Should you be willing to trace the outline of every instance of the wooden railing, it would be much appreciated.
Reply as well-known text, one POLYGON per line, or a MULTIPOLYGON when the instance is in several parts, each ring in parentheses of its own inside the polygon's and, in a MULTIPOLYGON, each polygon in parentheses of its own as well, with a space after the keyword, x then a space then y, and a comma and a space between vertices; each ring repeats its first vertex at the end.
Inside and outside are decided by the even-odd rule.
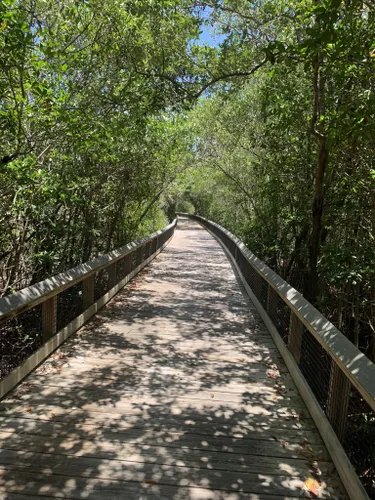
POLYGON ((252 253, 237 237, 221 226, 202 217, 189 215, 189 217, 199 222, 215 236, 225 247, 249 295, 267 326, 322 436, 348 492, 351 498, 356 500, 368 498, 367 492, 375 499, 375 365, 361 352, 326 318, 299 293, 252 253))
POLYGON ((0 399, 8 392, 101 308, 133 277, 161 251, 173 235, 176 224, 176 220, 162 230, 76 267, 39 283, 0 299, 0 399))

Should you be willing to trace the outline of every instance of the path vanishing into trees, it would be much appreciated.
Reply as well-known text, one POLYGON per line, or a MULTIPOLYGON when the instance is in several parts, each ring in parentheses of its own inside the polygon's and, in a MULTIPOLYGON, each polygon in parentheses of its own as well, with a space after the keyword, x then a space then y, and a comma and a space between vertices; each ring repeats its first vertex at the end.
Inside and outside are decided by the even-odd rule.
POLYGON ((196 499, 257 499, 272 500, 312 496, 306 487, 306 480, 319 477, 318 498, 346 498, 341 482, 319 434, 267 330, 246 294, 220 244, 196 222, 180 218, 173 239, 159 256, 77 333, 73 336, 1 403, 0 422, 0 499, 65 498, 111 499, 115 498, 196 499))

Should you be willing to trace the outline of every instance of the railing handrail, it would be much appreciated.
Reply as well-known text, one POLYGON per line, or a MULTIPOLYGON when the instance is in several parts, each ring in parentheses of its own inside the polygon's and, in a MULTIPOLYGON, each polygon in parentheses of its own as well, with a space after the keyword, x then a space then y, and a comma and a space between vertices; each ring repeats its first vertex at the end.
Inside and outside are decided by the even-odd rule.
POLYGON ((108 253, 99 256, 68 270, 46 279, 34 285, 27 287, 8 296, 0 298, 0 321, 2 322, 30 309, 56 295, 65 289, 70 287, 111 264, 116 262, 139 247, 159 236, 163 234, 178 223, 176 219, 164 228, 149 235, 129 243, 108 253))
POLYGON ((335 361, 372 409, 375 410, 375 364, 368 358, 341 332, 320 312, 296 290, 250 251, 242 241, 225 228, 216 223, 198 215, 193 216, 183 213, 177 215, 189 216, 208 223, 224 233, 237 247, 248 260, 253 267, 268 283, 296 315, 324 349, 335 361))

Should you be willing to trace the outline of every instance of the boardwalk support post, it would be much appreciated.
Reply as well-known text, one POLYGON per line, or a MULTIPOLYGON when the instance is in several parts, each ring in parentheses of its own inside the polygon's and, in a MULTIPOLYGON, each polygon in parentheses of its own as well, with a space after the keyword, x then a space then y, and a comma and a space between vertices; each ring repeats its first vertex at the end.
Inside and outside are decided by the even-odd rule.
POLYGON ((108 290, 111 290, 116 284, 116 278, 117 262, 114 262, 114 263, 108 266, 108 290))
POLYGON ((92 274, 86 278, 83 282, 83 293, 84 309, 86 310, 94 304, 94 274, 92 274))
POLYGON ((302 341, 303 332, 304 328, 303 324, 295 314, 292 310, 290 313, 290 319, 288 341, 288 347, 291 353, 298 364, 300 364, 301 353, 302 341))
POLYGON ((267 302, 266 309, 269 316, 274 320, 275 320, 277 313, 277 303, 278 295, 270 284, 268 284, 267 295, 267 302))
POLYGON ((42 310, 42 316, 43 338, 43 342, 47 341, 56 333, 57 329, 57 294, 43 303, 42 310))
POLYGON ((336 363, 332 361, 332 366, 330 378, 327 408, 327 416, 340 441, 344 440, 346 431, 351 384, 348 379, 336 363))

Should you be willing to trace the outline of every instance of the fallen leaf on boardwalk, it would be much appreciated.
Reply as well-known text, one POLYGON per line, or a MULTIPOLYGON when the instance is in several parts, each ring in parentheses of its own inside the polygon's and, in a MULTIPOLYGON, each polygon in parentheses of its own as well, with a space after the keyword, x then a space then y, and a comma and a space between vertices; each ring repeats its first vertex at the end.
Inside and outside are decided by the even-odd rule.
POLYGON ((62 353, 56 353, 51 356, 55 359, 62 360, 60 359, 64 359, 68 356, 66 354, 62 353))
POLYGON ((276 391, 279 395, 283 396, 287 395, 287 391, 282 389, 283 388, 278 388, 280 389, 276 389, 276 391))
POLYGON ((56 417, 55 413, 51 412, 51 417, 54 418, 56 417))
POLYGON ((32 412, 32 408, 31 407, 27 407, 26 410, 26 412, 31 413, 32 412))
POLYGON ((281 441, 281 443, 284 449, 285 447, 286 449, 286 447, 288 444, 289 443, 285 441, 281 441))
POLYGON ((305 447, 306 445, 311 444, 306 440, 303 441, 299 443, 301 447, 305 447))
POLYGON ((305 488, 314 495, 318 497, 320 484, 317 480, 312 479, 314 478, 309 477, 305 482, 305 488))
POLYGON ((299 455, 307 458, 310 459, 313 457, 313 453, 310 452, 310 451, 302 449, 297 449, 296 453, 299 455))
POLYGON ((152 480, 145 480, 144 483, 147 484, 153 485, 157 484, 157 482, 152 480))
POLYGON ((35 374, 38 375, 45 375, 47 374, 54 373, 54 367, 51 365, 43 365, 43 366, 35 371, 35 374))
POLYGON ((275 396, 272 396, 273 401, 274 400, 277 400, 278 399, 277 396, 273 395, 275 396))
POLYGON ((63 367, 63 364, 61 362, 57 363, 56 361, 52 361, 51 366, 52 368, 56 370, 61 371, 63 367))
POLYGON ((315 461, 310 463, 310 465, 313 473, 317 475, 322 475, 322 472, 319 467, 317 462, 315 461))
POLYGON ((214 398, 214 393, 212 393, 210 394, 211 398, 214 398))

